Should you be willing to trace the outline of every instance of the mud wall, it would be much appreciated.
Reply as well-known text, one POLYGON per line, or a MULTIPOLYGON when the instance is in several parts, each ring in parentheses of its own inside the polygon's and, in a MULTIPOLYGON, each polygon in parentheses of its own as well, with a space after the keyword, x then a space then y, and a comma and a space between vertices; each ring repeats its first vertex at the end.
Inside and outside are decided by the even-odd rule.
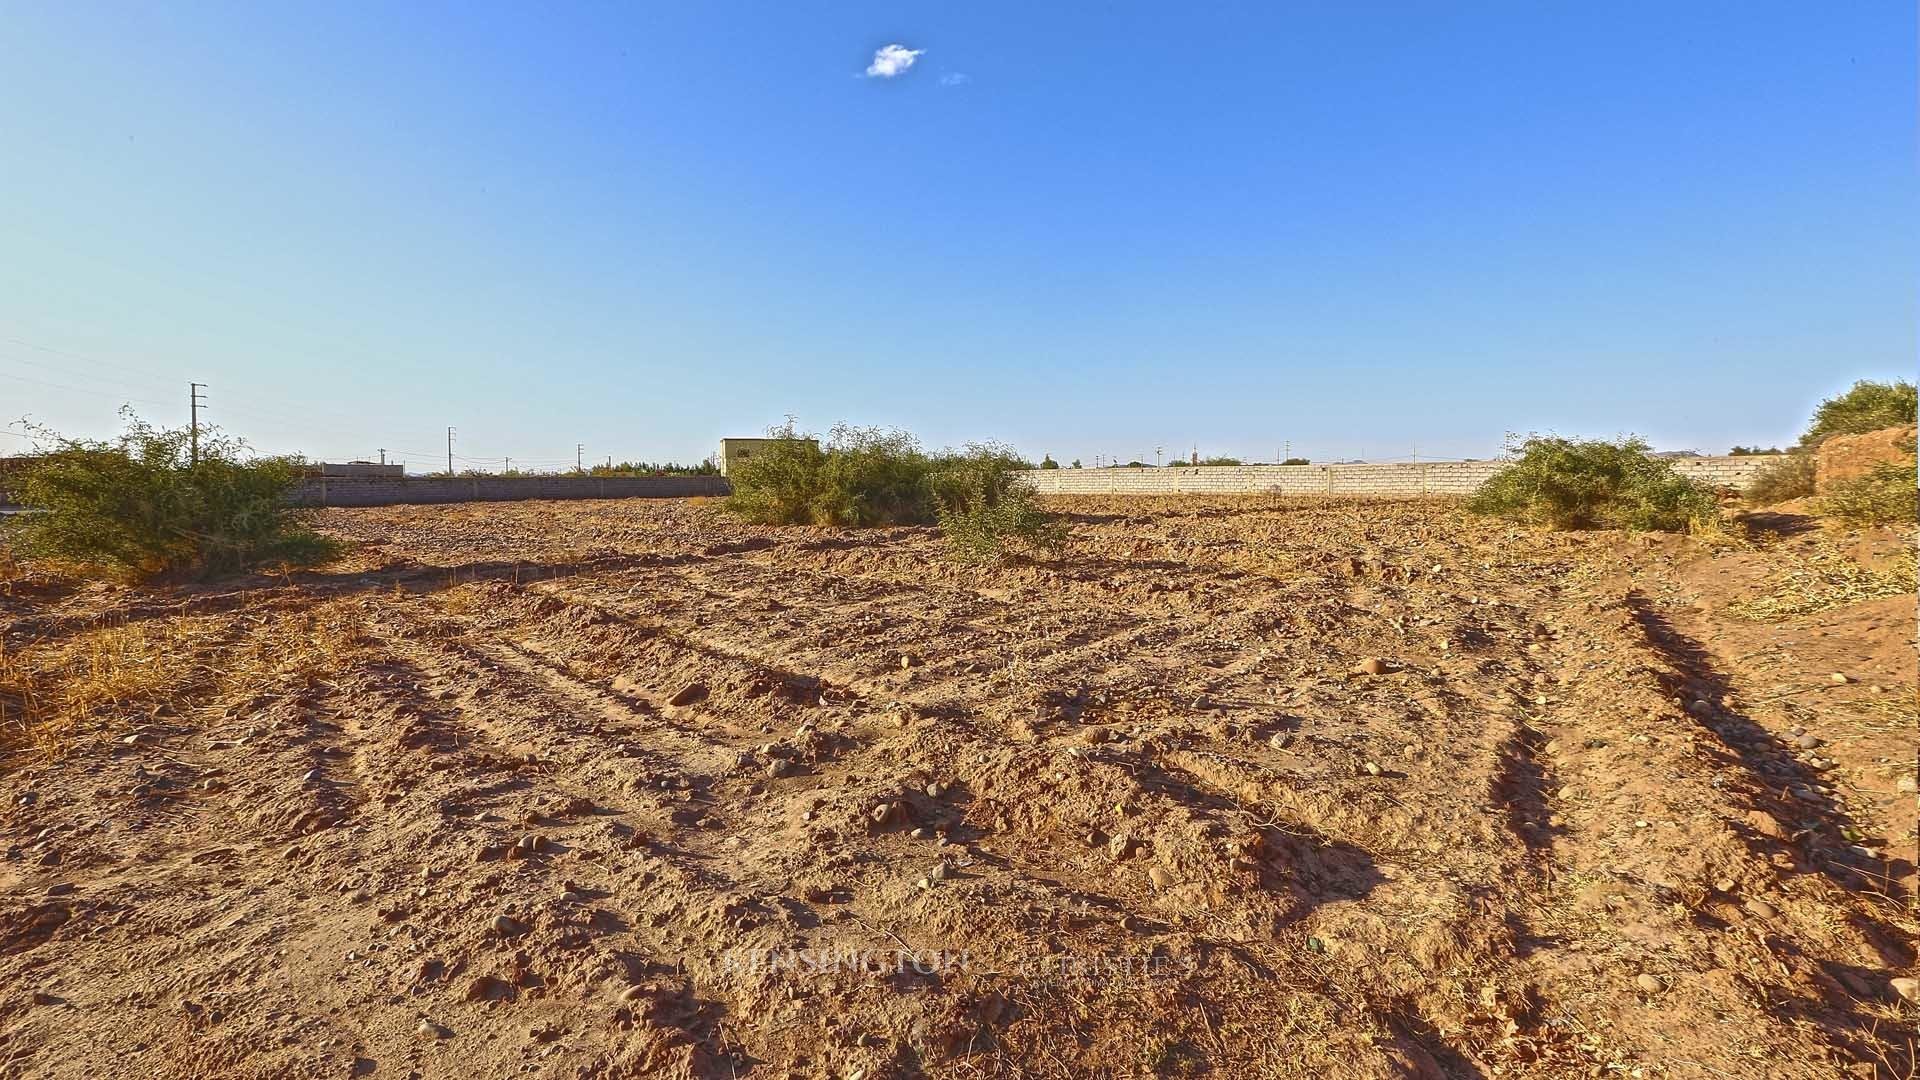
POLYGON ((288 501, 301 506, 371 506, 401 504, 540 499, 599 499, 649 497, 725 496, 731 490, 724 478, 713 476, 666 477, 533 477, 418 478, 394 479, 351 477, 312 477, 299 483, 288 501))
MULTIPOLYGON (((1379 497, 1469 494, 1505 464, 1499 461, 1380 463, 1281 466, 1276 465, 1035 470, 1023 474, 1038 493, 1045 494, 1239 494, 1258 493, 1379 497)), ((1674 468, 1684 475, 1715 487, 1744 488, 1768 459, 1763 457, 1692 457, 1673 459, 1674 468)))

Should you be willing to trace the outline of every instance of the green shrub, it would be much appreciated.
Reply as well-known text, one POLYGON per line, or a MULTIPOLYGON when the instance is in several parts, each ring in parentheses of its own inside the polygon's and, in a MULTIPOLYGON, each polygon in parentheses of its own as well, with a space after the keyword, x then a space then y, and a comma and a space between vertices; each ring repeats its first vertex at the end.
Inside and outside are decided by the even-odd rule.
POLYGON ((1769 505, 1814 494, 1816 459, 1812 453, 1797 452, 1788 454, 1768 463, 1757 472, 1745 491, 1747 499, 1756 505, 1769 505))
POLYGON ((1615 442, 1536 437, 1526 440, 1519 458, 1486 481, 1468 503, 1474 512, 1556 529, 1607 528, 1678 530, 1712 527, 1720 518, 1714 492, 1677 474, 1669 463, 1651 455, 1645 442, 1632 436, 1615 442))
POLYGON ((1862 433, 1915 423, 1920 400, 1914 384, 1903 380, 1890 383, 1861 380, 1845 393, 1824 401, 1816 410, 1810 426, 1801 439, 1801 447, 1812 448, 1834 435, 1862 433))
POLYGON ((727 504, 730 511, 754 523, 857 527, 890 524, 927 524, 935 520, 933 504, 926 480, 934 465, 912 436, 904 432, 836 425, 824 443, 786 428, 770 430, 767 436, 775 441, 735 467, 729 477, 733 491, 727 504))
POLYGON ((21 553, 127 576, 173 575, 207 576, 263 564, 310 565, 336 555, 338 544, 299 524, 284 499, 301 474, 298 459, 248 456, 243 442, 203 428, 195 463, 188 430, 158 428, 127 412, 127 431, 113 440, 71 440, 42 432, 54 446, 22 470, 12 487, 19 502, 34 512, 12 517, 8 532, 21 553))
POLYGON ((982 562, 1005 557, 1010 546, 1038 552, 1057 552, 1065 541, 1065 527, 1035 505, 1033 490, 1020 481, 1015 471, 1026 467, 1008 448, 976 443, 962 453, 944 458, 930 478, 938 522, 954 556, 964 562, 982 562))
POLYGON ((1823 515, 1854 526, 1912 524, 1920 519, 1920 491, 1916 487, 1916 463, 1910 460, 1904 463, 1880 462, 1867 474, 1838 484, 1818 501, 1817 508, 1823 515))
POLYGON ((957 556, 972 561, 1000 556, 1008 544, 1039 550, 1056 550, 1063 534, 1052 518, 1035 508, 1031 489, 1016 483, 1016 472, 1033 467, 1007 447, 975 444, 962 451, 928 455, 910 434, 893 430, 836 426, 823 442, 799 435, 790 426, 768 432, 774 441, 732 470, 728 510, 754 523, 858 527, 893 524, 939 524, 957 556))

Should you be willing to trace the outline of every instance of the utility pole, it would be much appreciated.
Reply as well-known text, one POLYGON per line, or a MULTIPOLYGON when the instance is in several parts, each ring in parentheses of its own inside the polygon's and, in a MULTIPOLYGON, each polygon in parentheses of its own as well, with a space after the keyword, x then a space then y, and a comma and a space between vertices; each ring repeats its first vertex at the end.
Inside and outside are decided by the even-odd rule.
POLYGON ((386 448, 379 448, 379 454, 380 464, 384 466, 386 463, 386 448))
POLYGON ((1164 448, 1157 445, 1155 450, 1156 462, 1156 467, 1161 466, 1163 456, 1164 448))
POLYGON ((1290 439, 1283 441, 1283 450, 1282 461, 1289 460, 1292 456, 1290 450, 1290 439))
POLYGON ((510 475, 512 472, 510 456, 504 458, 504 473, 510 475))
POLYGON ((190 466, 197 466, 198 458, 198 413, 203 400, 201 392, 207 384, 190 381, 190 466))
POLYGON ((584 443, 576 443, 576 472, 584 472, 582 454, 583 456, 584 443))
POLYGON ((447 435, 447 472, 449 477, 455 476, 453 448, 456 430, 452 425, 446 429, 447 435))

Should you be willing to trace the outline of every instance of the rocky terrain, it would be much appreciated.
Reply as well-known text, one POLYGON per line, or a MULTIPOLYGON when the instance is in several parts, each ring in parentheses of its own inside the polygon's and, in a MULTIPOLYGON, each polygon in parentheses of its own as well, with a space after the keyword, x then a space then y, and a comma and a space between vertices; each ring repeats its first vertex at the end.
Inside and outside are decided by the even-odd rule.
POLYGON ((1792 515, 1756 516, 1723 540, 1531 532, 1471 519, 1445 504, 1247 500, 1061 500, 1073 532, 1062 557, 979 569, 951 564, 931 529, 839 531, 745 527, 696 500, 326 510, 315 520, 356 548, 329 571, 175 588, 102 585, 15 566, 0 580, 0 1077, 893 1077, 916 1076, 1911 1077, 1913 1069, 1915 643, 1911 531, 1834 534, 1792 515))

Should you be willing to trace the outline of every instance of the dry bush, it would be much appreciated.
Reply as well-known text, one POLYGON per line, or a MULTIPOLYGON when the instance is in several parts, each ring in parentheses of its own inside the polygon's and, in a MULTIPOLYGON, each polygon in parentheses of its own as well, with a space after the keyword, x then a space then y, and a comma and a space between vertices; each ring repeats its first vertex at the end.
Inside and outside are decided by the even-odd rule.
POLYGON ((1822 515, 1848 525, 1859 526, 1914 524, 1920 519, 1920 489, 1916 489, 1916 467, 1913 459, 1902 463, 1880 462, 1867 474, 1834 485, 1828 494, 1818 500, 1817 508, 1822 515))
POLYGON ((1773 578, 1766 596, 1728 604, 1728 613, 1746 619, 1774 621, 1818 612, 1853 603, 1913 593, 1916 588, 1916 552, 1910 548, 1900 553, 1889 568, 1877 570, 1866 567, 1838 548, 1824 542, 1808 557, 1797 557, 1773 578))
POLYGON ((1755 505, 1771 505, 1793 499, 1814 494, 1817 460, 1812 453, 1793 453, 1782 456, 1759 470, 1744 493, 1748 500, 1755 505))

